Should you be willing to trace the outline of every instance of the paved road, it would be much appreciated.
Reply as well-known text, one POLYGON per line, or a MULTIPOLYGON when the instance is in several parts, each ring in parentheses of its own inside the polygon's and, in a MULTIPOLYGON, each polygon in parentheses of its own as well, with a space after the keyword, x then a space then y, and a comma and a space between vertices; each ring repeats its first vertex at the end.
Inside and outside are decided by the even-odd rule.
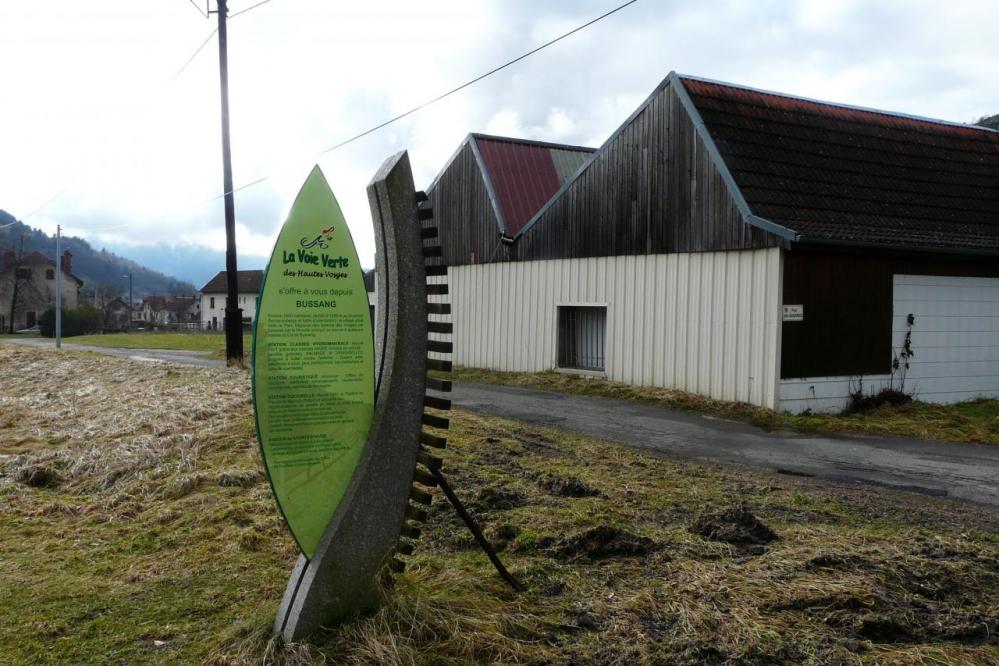
MULTIPOLYGON (((87 351, 147 362, 168 362, 199 366, 225 366, 225 361, 220 359, 212 358, 211 352, 203 351, 148 349, 133 349, 106 347, 63 342, 61 348, 72 351, 87 351)), ((1 338, 0 343, 15 344, 40 348, 51 349, 55 348, 54 340, 35 338, 1 338)))
POLYGON ((463 383, 455 383, 452 398, 455 406, 509 418, 558 428, 684 458, 714 462, 742 464, 840 481, 858 482, 963 499, 999 507, 999 447, 871 436, 802 434, 784 431, 768 432, 748 424, 670 410, 619 400, 568 395, 513 387, 463 383))

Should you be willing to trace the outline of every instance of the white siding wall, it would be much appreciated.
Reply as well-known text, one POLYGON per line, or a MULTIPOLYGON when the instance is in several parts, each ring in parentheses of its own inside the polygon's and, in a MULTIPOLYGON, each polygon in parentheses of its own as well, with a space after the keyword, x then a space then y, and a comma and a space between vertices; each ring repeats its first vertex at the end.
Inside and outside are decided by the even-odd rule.
MULTIPOLYGON (((907 314, 915 315, 911 345, 914 352, 904 389, 915 391, 918 399, 929 402, 952 403, 983 396, 999 396, 999 278, 894 275, 892 341, 895 352, 900 350, 905 335, 907 314)), ((852 381, 855 388, 857 377, 823 377, 781 381, 780 408, 796 413, 809 409, 818 412, 835 412, 845 408, 852 381)), ((889 375, 863 377, 865 390, 877 390, 888 385, 889 375)))
MULTIPOLYGON (((225 316, 225 306, 227 298, 224 293, 201 294, 201 326, 206 329, 211 327, 213 317, 216 317, 218 330, 222 330, 225 316), (210 306, 214 298, 214 308, 210 306)), ((238 293, 238 307, 243 308, 242 316, 251 320, 255 319, 258 294, 252 293, 238 293)))
POLYGON ((559 305, 607 305, 606 376, 612 381, 680 389, 730 401, 742 401, 769 407, 775 406, 779 363, 779 331, 782 264, 780 249, 765 250, 606 257, 461 266, 448 269, 454 325, 454 360, 457 365, 509 371, 544 371, 556 367, 556 310, 559 305))

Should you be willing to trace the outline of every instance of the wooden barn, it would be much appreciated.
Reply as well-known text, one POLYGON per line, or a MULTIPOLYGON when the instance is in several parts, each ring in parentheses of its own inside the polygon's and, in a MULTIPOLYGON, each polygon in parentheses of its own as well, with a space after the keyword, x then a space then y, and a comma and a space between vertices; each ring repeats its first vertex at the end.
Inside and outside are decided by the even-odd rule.
POLYGON ((661 386, 793 412, 840 410, 861 379, 867 391, 901 381, 904 368, 893 373, 893 362, 904 349, 912 351, 904 387, 926 401, 953 402, 999 394, 999 131, 812 100, 671 73, 598 150, 470 134, 428 189, 449 274, 456 364, 510 371, 567 370, 633 384, 661 386))

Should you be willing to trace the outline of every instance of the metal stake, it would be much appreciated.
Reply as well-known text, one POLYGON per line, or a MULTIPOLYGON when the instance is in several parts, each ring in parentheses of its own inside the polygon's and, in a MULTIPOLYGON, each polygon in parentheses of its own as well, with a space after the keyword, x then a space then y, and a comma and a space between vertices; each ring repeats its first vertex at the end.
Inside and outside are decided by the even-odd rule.
POLYGON ((474 519, 467 511, 452 490, 439 469, 435 468, 430 470, 441 489, 457 513, 462 519, 500 575, 515 591, 522 592, 526 589, 504 566, 494 549, 483 534, 474 519))

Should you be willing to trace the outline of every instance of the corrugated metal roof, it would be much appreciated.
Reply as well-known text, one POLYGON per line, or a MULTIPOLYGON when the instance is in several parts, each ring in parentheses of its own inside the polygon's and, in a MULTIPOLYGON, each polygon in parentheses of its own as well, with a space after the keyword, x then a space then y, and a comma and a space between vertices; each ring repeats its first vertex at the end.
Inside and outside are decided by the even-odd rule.
POLYGON ((829 241, 897 246, 999 251, 999 133, 978 127, 828 103, 681 76, 681 80, 753 214, 798 231, 802 241, 829 241))
POLYGON ((484 174, 492 191, 505 234, 514 237, 539 209, 554 195, 569 176, 576 172, 594 150, 589 148, 476 134, 471 136, 481 157, 484 174))
POLYGON ((559 186, 563 185, 568 179, 578 171, 589 158, 593 151, 566 150, 564 149, 551 149, 551 154, 557 175, 559 179, 559 186))

